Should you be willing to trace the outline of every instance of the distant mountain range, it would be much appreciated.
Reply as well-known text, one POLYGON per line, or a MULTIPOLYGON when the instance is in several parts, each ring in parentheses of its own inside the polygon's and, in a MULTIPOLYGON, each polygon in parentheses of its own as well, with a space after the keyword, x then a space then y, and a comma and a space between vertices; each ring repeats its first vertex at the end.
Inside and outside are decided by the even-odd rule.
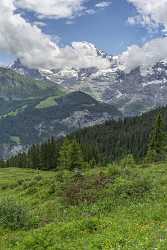
POLYGON ((139 67, 129 73, 125 73, 121 68, 116 57, 111 56, 102 51, 98 50, 98 55, 106 58, 111 64, 111 68, 104 70, 99 70, 96 68, 89 68, 77 69, 71 68, 55 69, 45 70, 47 69, 38 70, 25 68, 18 59, 11 67, 14 70, 24 75, 30 76, 36 79, 41 79, 51 81, 63 87, 67 92, 76 91, 81 91, 90 95, 99 101, 114 105, 126 116, 134 116, 150 110, 159 106, 163 106, 167 104, 167 59, 158 63, 152 68, 141 72, 139 67))
POLYGON ((122 117, 122 113, 116 109, 113 105, 105 104, 99 102, 87 94, 77 91, 68 94, 64 87, 44 78, 31 78, 25 74, 21 74, 11 69, 4 68, 0 68, 0 147, 0 157, 7 157, 18 152, 19 151, 25 149, 34 143, 43 142, 52 136, 56 137, 60 137, 72 132, 80 128, 95 125, 93 124, 98 124, 110 119, 117 119, 122 117))
POLYGON ((142 113, 159 106, 163 106, 167 104, 167 61, 162 61, 155 65, 152 69, 141 72, 139 67, 127 74, 121 68, 117 58, 106 54, 104 51, 98 50, 98 55, 110 61, 111 67, 105 70, 100 70, 96 68, 88 68, 76 69, 72 68, 52 69, 30 69, 23 65, 18 58, 9 68, 0 67, 0 139, 1 143, 0 148, 0 157, 6 157, 28 147, 32 144, 41 142, 47 139, 51 136, 60 137, 72 132, 80 128, 95 125, 111 119, 118 119, 124 116, 134 116, 142 113))

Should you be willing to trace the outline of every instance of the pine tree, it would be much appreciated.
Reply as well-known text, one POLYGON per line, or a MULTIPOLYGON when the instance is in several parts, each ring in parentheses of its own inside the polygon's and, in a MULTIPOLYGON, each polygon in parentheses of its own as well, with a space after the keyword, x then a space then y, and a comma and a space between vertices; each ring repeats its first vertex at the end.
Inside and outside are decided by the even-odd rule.
POLYGON ((59 157, 59 168, 62 169, 66 169, 71 170, 78 169, 82 168, 83 164, 83 158, 81 148, 79 143, 78 143, 74 140, 70 141, 69 139, 65 139, 63 144, 60 150, 59 157))
POLYGON ((59 168, 63 169, 67 169, 70 164, 71 164, 70 161, 70 156, 71 148, 70 141, 67 139, 65 139, 63 144, 60 149, 58 163, 59 161, 59 168))
POLYGON ((165 160, 166 154, 165 150, 166 142, 166 136, 164 130, 164 124, 161 113, 159 113, 156 118, 155 124, 152 131, 150 135, 150 139, 148 149, 145 160, 147 162, 157 162, 163 160, 165 160))
POLYGON ((71 154, 71 170, 77 169, 81 169, 83 166, 83 162, 84 162, 82 153, 80 145, 76 140, 73 140, 72 142, 71 149, 72 147, 71 154))

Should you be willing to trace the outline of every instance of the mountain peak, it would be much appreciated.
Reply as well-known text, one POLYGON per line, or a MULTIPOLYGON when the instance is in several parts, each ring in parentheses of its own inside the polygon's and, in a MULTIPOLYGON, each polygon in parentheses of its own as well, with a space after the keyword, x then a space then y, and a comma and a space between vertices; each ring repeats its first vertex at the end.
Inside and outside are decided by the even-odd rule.
POLYGON ((10 67, 10 69, 11 69, 19 73, 19 74, 28 76, 34 78, 39 79, 43 79, 43 78, 40 73, 38 69, 34 69, 24 66, 20 59, 18 57, 10 67))

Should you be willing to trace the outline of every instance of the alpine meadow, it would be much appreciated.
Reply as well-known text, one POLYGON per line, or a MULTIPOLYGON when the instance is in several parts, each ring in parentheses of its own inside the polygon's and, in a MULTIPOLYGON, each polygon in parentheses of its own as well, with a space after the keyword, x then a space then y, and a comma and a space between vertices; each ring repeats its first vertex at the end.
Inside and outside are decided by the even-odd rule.
POLYGON ((167 15, 167 0, 17 0, 0 0, 0 250, 167 250, 167 15))

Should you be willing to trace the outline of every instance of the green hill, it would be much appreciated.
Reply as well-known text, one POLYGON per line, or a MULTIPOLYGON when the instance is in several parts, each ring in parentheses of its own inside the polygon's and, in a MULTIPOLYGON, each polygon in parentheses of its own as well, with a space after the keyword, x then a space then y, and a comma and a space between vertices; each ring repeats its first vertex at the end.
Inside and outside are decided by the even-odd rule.
POLYGON ((43 99, 46 99, 54 95, 57 97, 59 97, 65 94, 65 93, 64 89, 55 83, 50 82, 52 81, 42 80, 36 80, 26 76, 19 74, 14 71, 10 69, 0 67, 0 118, 1 120, 6 117, 11 116, 15 116, 20 112, 24 111, 28 106, 34 105, 38 103, 43 99))
POLYGON ((56 94, 62 91, 62 88, 58 85, 56 83, 52 83, 51 81, 38 80, 19 74, 14 71, 10 69, 0 67, 0 97, 4 98, 6 100, 16 100, 31 99, 36 98, 34 99, 45 97, 56 94))
POLYGON ((0 117, 0 139, 1 143, 0 148, 0 156, 9 156, 11 151, 10 147, 17 147, 19 144, 23 148, 31 145, 34 143, 39 143, 44 142, 53 135, 55 138, 60 137, 75 131, 80 128, 104 122, 105 120, 112 119, 117 119, 123 116, 113 105, 100 103, 88 95, 81 92, 74 92, 69 94, 63 95, 59 92, 51 96, 43 97, 37 99, 23 100, 20 102, 14 102, 13 108, 0 117), (17 138, 20 140, 13 140, 13 138, 17 138))
POLYGON ((0 203, 0 234, 1 250, 52 250, 76 250, 74 249, 82 250, 86 249, 97 250, 101 249, 104 250, 150 250, 154 249, 161 250, 166 250, 167 240, 167 211, 166 207, 167 199, 167 164, 155 165, 140 165, 136 166, 133 162, 123 162, 119 165, 108 165, 107 167, 95 168, 91 170, 87 169, 80 175, 77 173, 65 171, 61 172, 51 172, 36 171, 25 169, 0 169, 0 188, 1 192, 0 203))

